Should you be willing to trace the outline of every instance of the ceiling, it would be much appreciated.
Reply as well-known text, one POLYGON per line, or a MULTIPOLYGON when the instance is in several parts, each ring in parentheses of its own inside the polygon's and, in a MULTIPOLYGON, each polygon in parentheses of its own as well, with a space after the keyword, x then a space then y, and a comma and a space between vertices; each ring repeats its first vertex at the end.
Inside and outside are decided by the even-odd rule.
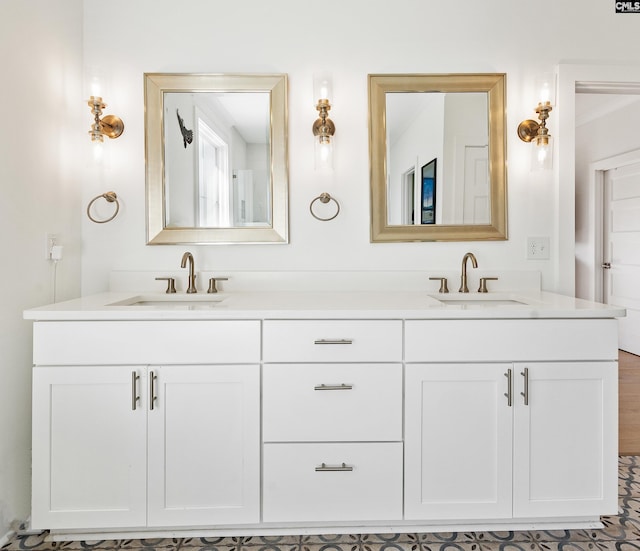
POLYGON ((581 126, 631 104, 638 103, 638 108, 640 108, 640 94, 622 94, 606 92, 607 93, 590 93, 577 91, 575 98, 575 113, 576 127, 581 126))

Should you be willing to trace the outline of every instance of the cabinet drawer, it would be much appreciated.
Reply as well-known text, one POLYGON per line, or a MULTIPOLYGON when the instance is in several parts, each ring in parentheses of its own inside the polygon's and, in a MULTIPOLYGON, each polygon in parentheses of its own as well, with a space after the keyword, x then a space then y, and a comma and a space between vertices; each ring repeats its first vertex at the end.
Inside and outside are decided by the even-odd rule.
POLYGON ((260 320, 207 321, 80 321, 38 322, 34 324, 34 365, 178 364, 219 363, 255 363, 260 361, 260 320))
POLYGON ((398 520, 402 518, 402 443, 320 444, 264 444, 263 519, 266 522, 398 520))
POLYGON ((263 377, 263 437, 265 441, 398 441, 402 439, 402 365, 398 364, 273 364, 264 366, 263 377))
POLYGON ((402 361, 402 322, 398 320, 268 320, 264 322, 264 362, 286 362, 303 361, 307 362, 364 361, 387 362, 402 361))
POLYGON ((538 320, 425 320, 405 321, 405 362, 530 361, 611 360, 617 360, 618 354, 617 319, 542 319, 538 320))

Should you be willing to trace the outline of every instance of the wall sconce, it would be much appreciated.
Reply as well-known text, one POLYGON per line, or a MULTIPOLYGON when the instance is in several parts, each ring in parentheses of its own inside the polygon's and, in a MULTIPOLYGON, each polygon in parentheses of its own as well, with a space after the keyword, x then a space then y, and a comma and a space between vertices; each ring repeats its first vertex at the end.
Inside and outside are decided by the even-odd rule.
POLYGON ((103 110, 106 106, 101 97, 92 95, 87 102, 89 107, 91 108, 91 112, 94 117, 94 121, 89 132, 92 142, 102 142, 105 135, 111 139, 115 139, 123 133, 124 125, 123 120, 114 115, 106 115, 101 118, 103 110))
POLYGON ((547 170, 552 168, 553 164, 553 138, 550 134, 546 126, 546 122, 553 108, 555 92, 555 79, 554 75, 546 75, 537 79, 540 100, 535 110, 538 115, 539 122, 529 119, 521 122, 518 127, 517 132, 520 139, 528 143, 533 142, 534 146, 532 151, 531 164, 531 170, 547 170))
POLYGON ((331 108, 329 99, 331 96, 331 78, 327 75, 320 75, 314 78, 314 96, 317 100, 316 108, 319 114, 313 125, 312 129, 314 137, 314 152, 316 169, 332 169, 333 146, 335 127, 333 121, 329 118, 328 113, 331 108))

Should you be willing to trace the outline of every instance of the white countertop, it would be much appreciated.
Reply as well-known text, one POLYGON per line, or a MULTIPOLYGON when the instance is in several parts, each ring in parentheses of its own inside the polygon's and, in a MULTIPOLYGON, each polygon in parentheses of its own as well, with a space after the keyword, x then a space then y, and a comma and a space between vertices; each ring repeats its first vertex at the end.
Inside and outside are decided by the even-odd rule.
POLYGON ((610 318, 626 316, 625 309, 552 293, 535 291, 518 292, 429 294, 425 292, 284 292, 199 294, 189 295, 182 293, 171 295, 160 293, 108 292, 26 310, 24 319, 45 321, 96 320, 203 320, 226 319, 507 319, 610 318), (131 305, 139 301, 154 302, 150 305, 131 305), (465 302, 441 302, 438 298, 450 301, 460 300, 465 302))

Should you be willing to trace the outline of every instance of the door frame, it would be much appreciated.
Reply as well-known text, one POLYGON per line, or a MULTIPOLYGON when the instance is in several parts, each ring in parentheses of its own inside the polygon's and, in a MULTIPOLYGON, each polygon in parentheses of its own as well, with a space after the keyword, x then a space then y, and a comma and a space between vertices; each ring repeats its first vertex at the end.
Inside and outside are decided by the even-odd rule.
POLYGON ((592 281, 593 285, 590 298, 598 302, 604 302, 604 278, 603 271, 601 266, 604 260, 604 210, 605 206, 604 193, 604 177, 606 171, 640 162, 640 148, 628 152, 600 160, 589 164, 589 181, 588 185, 589 203, 592 207, 589 222, 589 257, 592 262, 590 268, 593 276, 592 281))
POLYGON ((640 64, 567 64, 559 63, 558 68, 557 107, 557 124, 559 129, 557 142, 557 171, 554 179, 556 200, 557 246, 552 253, 555 267, 553 277, 555 292, 575 296, 575 190, 575 130, 576 126, 575 107, 576 84, 584 91, 584 84, 608 85, 613 93, 628 89, 629 83, 640 84, 640 64))
POLYGON ((416 166, 414 165, 402 172, 401 181, 401 209, 402 223, 407 225, 416 224, 416 166), (406 220, 411 220, 413 216, 413 222, 409 222, 406 220))

